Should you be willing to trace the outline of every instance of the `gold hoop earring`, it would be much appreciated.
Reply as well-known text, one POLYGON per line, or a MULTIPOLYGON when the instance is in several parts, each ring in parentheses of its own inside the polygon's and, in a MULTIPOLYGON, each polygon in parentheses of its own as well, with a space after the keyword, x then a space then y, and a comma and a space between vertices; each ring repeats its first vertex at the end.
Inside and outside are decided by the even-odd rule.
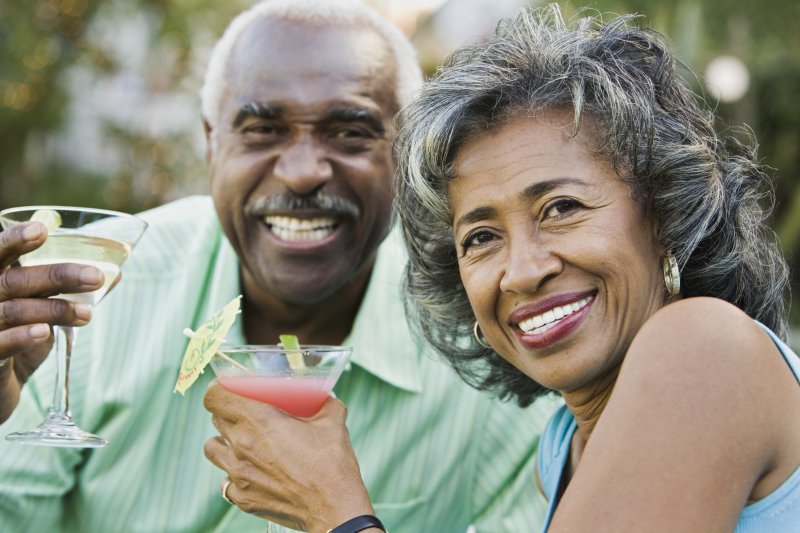
POLYGON ((487 342, 483 340, 483 336, 480 330, 480 327, 476 319, 473 329, 473 333, 474 337, 479 345, 487 349, 493 349, 487 342))
POLYGON ((674 255, 671 251, 667 251, 662 261, 663 272, 664 280, 668 294, 671 296, 676 296, 680 290, 680 274, 677 261, 674 255))

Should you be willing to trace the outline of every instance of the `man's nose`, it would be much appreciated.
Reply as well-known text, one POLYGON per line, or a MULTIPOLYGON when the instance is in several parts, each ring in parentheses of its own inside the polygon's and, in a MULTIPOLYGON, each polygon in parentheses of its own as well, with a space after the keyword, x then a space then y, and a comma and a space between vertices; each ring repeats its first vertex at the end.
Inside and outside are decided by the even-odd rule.
POLYGON ((290 190, 299 195, 305 195, 310 194, 332 178, 332 167, 326 156, 325 150, 320 141, 309 132, 301 132, 286 145, 280 154, 273 170, 274 177, 282 181, 290 190))

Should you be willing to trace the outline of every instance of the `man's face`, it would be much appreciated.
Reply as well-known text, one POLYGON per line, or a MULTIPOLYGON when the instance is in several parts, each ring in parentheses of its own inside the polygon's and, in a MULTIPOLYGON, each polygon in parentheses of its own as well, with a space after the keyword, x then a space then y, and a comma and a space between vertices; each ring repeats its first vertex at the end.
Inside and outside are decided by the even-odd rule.
POLYGON ((398 108, 395 92, 394 62, 382 37, 368 29, 315 26, 269 18, 253 23, 238 40, 230 57, 220 115, 209 154, 211 190, 223 228, 241 260, 245 290, 255 290, 288 303, 309 304, 331 297, 370 267, 377 247, 386 234, 391 218, 393 161, 391 147, 395 132, 392 119, 398 108))

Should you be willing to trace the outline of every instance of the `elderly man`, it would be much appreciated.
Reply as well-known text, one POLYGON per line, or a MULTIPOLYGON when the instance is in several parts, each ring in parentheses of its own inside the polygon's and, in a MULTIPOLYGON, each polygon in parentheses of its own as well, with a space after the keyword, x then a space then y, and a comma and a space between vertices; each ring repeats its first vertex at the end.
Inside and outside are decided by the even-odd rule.
MULTIPOLYGON (((348 0, 274 0, 260 3, 234 19, 213 53, 202 94, 212 198, 190 197, 142 214, 151 226, 124 268, 124 278, 78 335, 71 375, 74 412, 82 428, 109 438, 109 446, 86 452, 0 442, 0 531, 143 531, 152 532, 265 531, 265 517, 313 531, 324 531, 352 518, 310 504, 313 494, 288 502, 251 506, 242 497, 247 486, 226 486, 228 498, 257 515, 244 513, 221 497, 219 487, 226 474, 203 458, 203 443, 217 434, 202 404, 211 376, 209 371, 182 397, 172 393, 186 341, 181 329, 199 324, 237 294, 242 294, 243 313, 226 339, 233 343, 275 343, 279 333, 292 333, 308 344, 345 344, 354 347, 352 363, 334 390, 348 410, 347 428, 377 516, 392 532, 509 531, 533 530, 544 517, 533 500, 536 436, 551 408, 545 403, 523 410, 466 387, 446 365, 433 359, 404 322, 400 282, 405 252, 392 227, 393 117, 421 79, 411 45, 397 30, 362 4, 348 0)), ((6 267, 0 292, 9 313, 0 333, 0 359, 11 361, 0 369, 0 410, 11 411, 22 383, 41 359, 49 338, 35 328, 41 323, 86 323, 90 315, 71 304, 45 305, 37 295, 92 289, 96 281, 74 264, 33 271, 6 267)), ((47 367, 32 375, 3 430, 26 429, 44 417, 54 380, 47 367)), ((0 234, 0 258, 6 266, 20 253, 42 244, 44 228, 34 224, 0 234)), ((249 436, 255 449, 269 449, 271 439, 255 426, 249 436)), ((243 416, 257 418, 257 406, 242 404, 243 416)), ((325 446, 323 436, 316 442, 296 442, 300 458, 303 445, 325 446)))

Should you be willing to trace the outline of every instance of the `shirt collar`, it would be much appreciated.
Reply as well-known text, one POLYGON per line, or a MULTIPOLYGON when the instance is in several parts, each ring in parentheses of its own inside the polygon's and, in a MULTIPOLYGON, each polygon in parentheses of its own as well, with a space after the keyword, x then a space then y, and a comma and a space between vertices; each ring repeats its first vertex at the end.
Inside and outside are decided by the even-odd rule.
MULTIPOLYGON (((395 226, 380 246, 367 289, 357 314, 351 331, 342 344, 353 348, 351 363, 360 367, 387 383, 409 392, 418 393, 422 391, 420 359, 423 355, 420 343, 411 332, 405 317, 402 287, 403 271, 407 257, 399 228, 395 226)), ((215 266, 209 278, 207 304, 201 316, 209 317, 241 292, 238 259, 231 245, 223 234, 215 266)), ((237 319, 226 337, 227 343, 246 343, 241 319, 237 319)))
MULTIPOLYGON (((241 288, 238 257, 227 239, 218 226, 220 243, 213 266, 210 272, 205 287, 207 294, 200 313, 201 323, 221 309, 234 298, 242 294, 241 288)), ((243 327, 243 322, 239 315, 224 339, 227 344, 246 344, 243 327)))
POLYGON ((387 383, 410 392, 418 393, 422 391, 420 360, 422 353, 420 343, 411 332, 405 317, 402 286, 403 271, 407 258, 399 227, 395 226, 379 248, 372 274, 365 294, 354 322, 353 328, 343 344, 354 347, 351 361, 387 383))

